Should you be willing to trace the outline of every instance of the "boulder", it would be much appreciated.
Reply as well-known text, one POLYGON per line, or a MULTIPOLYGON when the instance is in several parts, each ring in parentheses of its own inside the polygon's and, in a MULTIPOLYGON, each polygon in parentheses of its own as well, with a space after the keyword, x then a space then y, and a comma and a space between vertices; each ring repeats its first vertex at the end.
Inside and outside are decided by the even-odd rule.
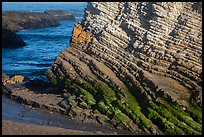
POLYGON ((28 80, 30 79, 28 78, 20 75, 16 75, 10 78, 8 75, 4 74, 2 74, 2 81, 3 85, 10 84, 12 84, 24 82, 28 80))
POLYGON ((16 82, 24 82, 25 81, 25 77, 20 75, 16 75, 10 78, 12 79, 9 80, 16 82))

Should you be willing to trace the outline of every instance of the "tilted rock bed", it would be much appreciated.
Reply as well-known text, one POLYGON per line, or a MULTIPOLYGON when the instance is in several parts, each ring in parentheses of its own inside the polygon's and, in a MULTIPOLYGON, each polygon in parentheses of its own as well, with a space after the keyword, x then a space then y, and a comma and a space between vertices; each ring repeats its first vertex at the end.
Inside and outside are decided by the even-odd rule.
POLYGON ((66 93, 70 94, 66 100, 66 104, 70 107, 64 108, 70 112, 70 108, 77 110, 92 110, 93 112, 103 114, 107 119, 111 123, 117 128, 122 128, 133 132, 139 129, 147 133, 156 134, 187 134, 189 135, 202 133, 202 61, 202 24, 200 10, 200 6, 195 6, 203 3, 179 3, 163 2, 159 3, 147 2, 125 2, 107 3, 93 2, 88 3, 84 20, 80 23, 75 24, 69 47, 60 53, 53 64, 52 69, 47 71, 46 74, 52 84, 62 89, 66 93))

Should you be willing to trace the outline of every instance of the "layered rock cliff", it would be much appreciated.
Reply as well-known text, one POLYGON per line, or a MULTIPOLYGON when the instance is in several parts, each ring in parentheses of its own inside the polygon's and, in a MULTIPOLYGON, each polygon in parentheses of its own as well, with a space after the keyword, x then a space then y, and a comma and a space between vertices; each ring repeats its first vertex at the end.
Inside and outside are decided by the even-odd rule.
POLYGON ((121 127, 133 131, 139 131, 139 129, 154 134, 162 132, 166 134, 201 134, 202 130, 202 20, 202 3, 178 2, 107 2, 92 2, 87 5, 85 12, 84 20, 80 23, 75 24, 69 47, 60 53, 52 66, 52 70, 48 70, 46 74, 54 85, 58 85, 71 95, 67 98, 69 106, 66 110, 74 115, 79 111, 87 109, 92 113, 100 113, 106 115, 106 121, 110 122, 117 127, 121 127))

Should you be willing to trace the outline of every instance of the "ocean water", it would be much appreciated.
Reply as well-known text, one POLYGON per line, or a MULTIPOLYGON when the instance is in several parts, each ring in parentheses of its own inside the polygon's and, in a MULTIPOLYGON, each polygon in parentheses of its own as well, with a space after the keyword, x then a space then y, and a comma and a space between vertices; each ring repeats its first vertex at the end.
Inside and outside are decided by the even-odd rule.
POLYGON ((66 20, 61 21, 59 27, 51 27, 35 29, 28 29, 17 32, 22 38, 26 42, 26 46, 15 49, 2 48, 2 72, 6 74, 13 75, 21 75, 26 76, 32 79, 39 77, 43 77, 45 71, 50 68, 55 59, 59 54, 62 51, 68 47, 73 28, 75 23, 79 22, 83 19, 84 13, 87 3, 83 2, 38 2, 2 2, 2 11, 25 11, 42 12, 48 10, 65 10, 71 13, 76 17, 76 21, 66 20))

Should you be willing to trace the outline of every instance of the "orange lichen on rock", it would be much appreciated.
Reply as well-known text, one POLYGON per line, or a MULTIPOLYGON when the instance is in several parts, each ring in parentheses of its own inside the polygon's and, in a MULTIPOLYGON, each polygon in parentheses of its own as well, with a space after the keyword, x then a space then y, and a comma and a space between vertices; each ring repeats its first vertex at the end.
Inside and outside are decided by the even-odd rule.
POLYGON ((74 45, 78 47, 82 47, 82 48, 88 44, 91 40, 92 36, 91 38, 92 35, 91 32, 87 31, 84 31, 81 25, 82 24, 76 23, 74 26, 73 33, 72 31, 71 45, 74 45))

